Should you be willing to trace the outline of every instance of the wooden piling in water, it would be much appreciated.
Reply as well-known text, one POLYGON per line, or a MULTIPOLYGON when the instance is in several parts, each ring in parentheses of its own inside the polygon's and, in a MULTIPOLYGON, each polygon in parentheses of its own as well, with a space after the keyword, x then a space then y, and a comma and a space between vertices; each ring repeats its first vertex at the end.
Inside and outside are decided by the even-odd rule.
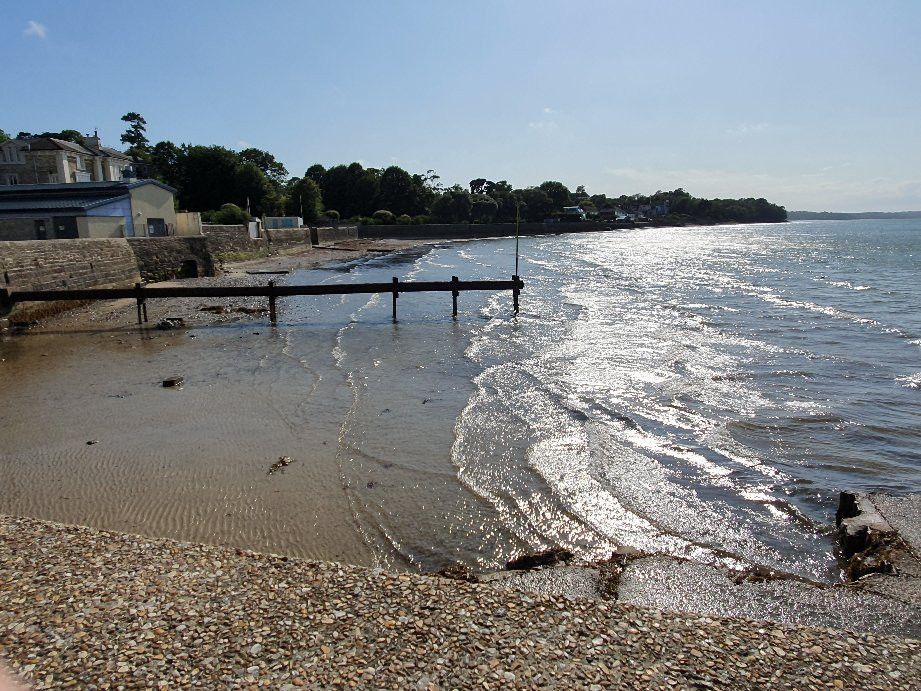
POLYGON ((266 285, 240 286, 186 286, 150 287, 136 282, 133 287, 76 289, 33 291, 14 291, 0 288, 0 314, 9 313, 18 303, 37 302, 99 300, 133 298, 136 302, 138 325, 148 320, 146 301, 151 298, 188 297, 210 297, 221 298, 244 297, 269 297, 269 317, 273 324, 277 322, 277 298, 286 296, 373 294, 392 293, 392 320, 397 321, 397 300, 402 292, 452 292, 452 316, 456 317, 459 293, 463 291, 483 291, 512 290, 514 311, 518 313, 520 293, 524 285, 520 277, 514 274, 511 280, 475 280, 463 281, 453 275, 450 281, 420 281, 400 282, 396 276, 388 283, 329 284, 317 285, 277 285, 273 279, 266 285))
POLYGON ((148 319, 146 304, 146 298, 143 294, 143 286, 141 282, 135 283, 135 287, 137 306, 137 318, 138 324, 142 324, 142 313, 143 315, 143 322, 146 323, 148 319))
POLYGON ((270 320, 273 325, 277 323, 276 303, 275 286, 275 280, 270 280, 268 284, 269 290, 270 291, 268 295, 269 299, 269 306, 270 320))

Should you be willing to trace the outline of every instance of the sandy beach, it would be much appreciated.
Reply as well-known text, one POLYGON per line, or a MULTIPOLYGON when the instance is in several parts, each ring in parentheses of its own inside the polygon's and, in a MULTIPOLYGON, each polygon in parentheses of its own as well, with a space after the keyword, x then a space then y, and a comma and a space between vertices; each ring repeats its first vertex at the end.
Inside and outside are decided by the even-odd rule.
MULTIPOLYGON (((374 555, 356 525, 339 477, 336 456, 338 428, 347 403, 330 383, 311 375, 310 364, 283 357, 284 344, 266 322, 264 299, 188 299, 148 301, 149 324, 137 326, 133 300, 97 303, 60 314, 30 328, 7 331, 0 341, 0 375, 7 404, 0 414, 0 512, 109 529, 314 558, 370 565, 374 555), (244 341, 252 357, 244 363, 224 352, 229 339, 244 341), (157 329, 157 323, 167 318, 181 318, 187 326, 212 325, 216 329, 157 329), (279 353, 270 372, 261 367, 261 352, 279 353), (182 375, 183 387, 164 388, 163 379, 182 375)), ((288 271, 409 247, 411 243, 369 241, 225 266, 222 277, 191 279, 207 285, 246 285, 265 282, 273 277, 246 271, 288 271)))

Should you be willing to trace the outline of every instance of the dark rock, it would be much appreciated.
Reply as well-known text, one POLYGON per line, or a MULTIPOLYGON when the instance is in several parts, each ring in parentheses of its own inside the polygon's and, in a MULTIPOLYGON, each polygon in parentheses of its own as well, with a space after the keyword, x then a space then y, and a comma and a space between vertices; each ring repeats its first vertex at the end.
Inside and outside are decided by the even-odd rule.
POLYGON ((295 460, 288 456, 281 456, 278 461, 272 464, 268 472, 269 475, 289 465, 295 460))
POLYGON ((184 326, 184 319, 180 317, 167 317, 162 320, 157 324, 157 328, 161 330, 169 330, 183 326, 184 326))
POLYGON ((552 548, 552 549, 533 554, 526 554, 513 559, 506 563, 505 568, 508 570, 527 570, 537 568, 543 566, 549 566, 573 559, 573 553, 567 550, 560 548, 552 548))
POLYGON ((476 576, 469 567, 459 564, 453 564, 434 572, 436 576, 469 582, 477 582, 476 576))
POLYGON ((180 387, 184 382, 184 377, 180 376, 166 378, 162 382, 162 387, 180 387))
POLYGON ((852 582, 872 573, 891 574, 896 572, 894 565, 894 551, 905 550, 907 547, 896 532, 878 510, 869 495, 846 492, 841 492, 836 518, 838 531, 840 554, 843 561, 843 572, 846 580, 852 582))

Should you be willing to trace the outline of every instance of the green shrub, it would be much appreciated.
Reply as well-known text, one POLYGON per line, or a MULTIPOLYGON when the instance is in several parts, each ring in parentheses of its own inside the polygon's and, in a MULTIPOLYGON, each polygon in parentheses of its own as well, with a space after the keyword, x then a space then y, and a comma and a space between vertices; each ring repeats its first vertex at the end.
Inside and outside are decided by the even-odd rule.
POLYGON ((372 216, 375 221, 380 224, 392 224, 394 219, 394 214, 390 211, 385 209, 381 209, 374 212, 372 216))
POLYGON ((396 218, 395 221, 397 224, 406 225, 412 224, 413 220, 412 217, 407 214, 402 214, 396 218))
POLYGON ((329 220, 338 221, 340 220, 340 215, 338 211, 332 209, 328 209, 323 212, 322 217, 329 220))
POLYGON ((218 211, 207 211, 202 213, 202 222, 209 223, 224 225, 245 225, 251 220, 251 216, 238 206, 234 204, 224 204, 218 211))

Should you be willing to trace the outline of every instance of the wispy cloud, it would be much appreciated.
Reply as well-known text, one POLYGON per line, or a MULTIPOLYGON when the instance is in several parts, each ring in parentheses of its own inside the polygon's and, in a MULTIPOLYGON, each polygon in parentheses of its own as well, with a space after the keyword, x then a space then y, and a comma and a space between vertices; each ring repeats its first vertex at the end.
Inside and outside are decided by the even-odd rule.
POLYGON ((561 112, 548 106, 541 109, 539 117, 532 121, 528 122, 527 127, 528 131, 548 133, 560 128, 554 116, 561 112))
POLYGON ((41 39, 45 39, 47 34, 47 26, 33 20, 29 20, 27 27, 22 34, 27 37, 35 37, 41 39))
POLYGON ((770 123, 764 122, 758 123, 742 123, 735 127, 726 130, 725 133, 730 136, 740 138, 755 134, 758 134, 769 130, 771 127, 770 123))

